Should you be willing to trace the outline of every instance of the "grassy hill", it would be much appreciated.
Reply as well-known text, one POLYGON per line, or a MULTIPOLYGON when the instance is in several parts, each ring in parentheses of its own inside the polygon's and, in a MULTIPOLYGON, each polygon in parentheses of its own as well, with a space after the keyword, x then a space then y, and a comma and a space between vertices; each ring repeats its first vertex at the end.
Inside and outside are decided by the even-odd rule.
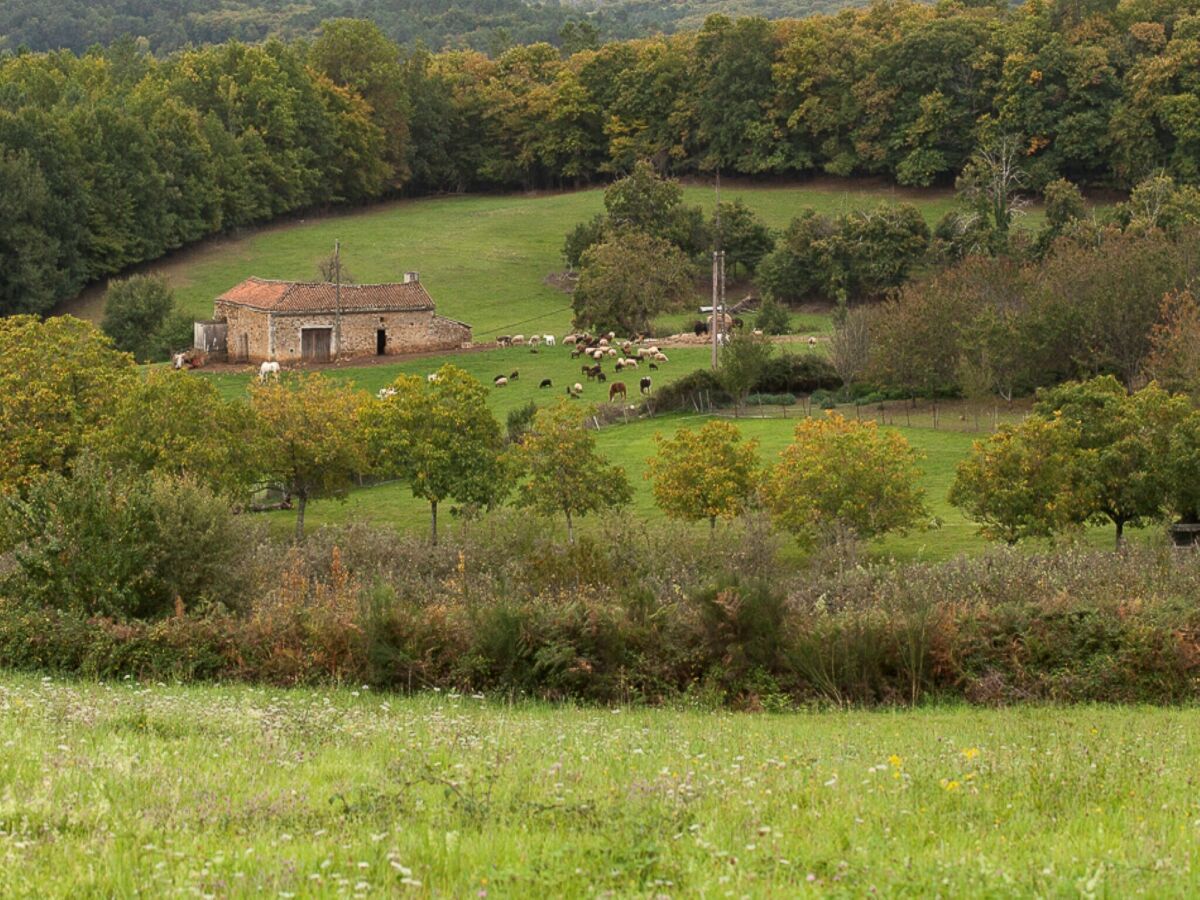
MULTIPOLYGON (((336 239, 342 241, 344 265, 359 283, 397 280, 405 270, 417 269, 443 314, 471 323, 480 342, 514 329, 560 333, 570 328, 569 296, 545 282, 546 276, 563 268, 561 249, 568 229, 602 210, 601 188, 567 193, 447 196, 403 201, 316 218, 280 223, 249 234, 210 241, 144 267, 165 273, 174 285, 183 311, 200 319, 210 315, 214 298, 248 276, 305 280, 315 279, 317 261, 331 253, 336 239)), ((951 193, 942 191, 913 192, 856 181, 823 180, 797 185, 724 185, 721 199, 741 198, 773 227, 782 228, 805 207, 834 212, 870 206, 885 198, 915 202, 931 224, 955 204, 951 193)), ((59 310, 97 320, 102 314, 102 289, 96 288, 59 310)), ((711 210, 715 200, 710 185, 687 185, 686 201, 711 210)))

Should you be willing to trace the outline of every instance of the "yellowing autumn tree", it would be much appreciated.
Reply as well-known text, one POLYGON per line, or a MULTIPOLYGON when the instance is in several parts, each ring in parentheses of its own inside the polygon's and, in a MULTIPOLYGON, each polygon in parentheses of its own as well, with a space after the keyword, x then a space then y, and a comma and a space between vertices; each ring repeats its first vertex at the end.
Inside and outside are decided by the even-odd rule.
POLYGON ((505 495, 510 483, 502 455, 504 444, 501 428, 488 405, 488 390, 461 368, 446 364, 430 379, 401 375, 390 385, 391 394, 370 405, 364 414, 364 429, 372 468, 379 473, 408 481, 414 496, 428 500, 431 514, 431 541, 436 545, 438 504, 445 499, 488 506, 505 495))
POLYGON ((585 411, 560 399, 556 405, 539 410, 517 451, 526 476, 519 490, 518 503, 546 515, 565 514, 569 542, 574 543, 573 521, 575 517, 628 504, 632 497, 631 487, 623 469, 608 462, 597 453, 593 434, 584 427, 585 411))
POLYGON ((653 479, 653 491, 656 503, 668 517, 692 521, 707 519, 712 530, 718 518, 730 519, 742 514, 752 500, 757 486, 759 466, 756 440, 743 441, 740 429, 730 423, 713 419, 697 430, 681 428, 669 438, 656 434, 657 453, 647 461, 646 479, 653 479))
POLYGON ((919 456, 902 435, 894 431, 880 431, 874 422, 855 422, 833 413, 823 418, 803 420, 796 425, 793 442, 782 451, 779 462, 766 479, 765 498, 777 524, 808 545, 818 539, 839 541, 848 537, 872 539, 893 531, 906 531, 928 515, 919 482, 919 456))
POLYGON ((90 431, 107 422, 125 389, 136 378, 132 357, 115 349, 110 339, 90 323, 67 315, 43 321, 34 316, 22 315, 0 319, 0 487, 24 488, 44 472, 68 472, 90 431))
POLYGON ((327 497, 344 497, 356 475, 366 470, 367 464, 359 422, 365 397, 360 391, 317 374, 310 374, 251 386, 251 404, 259 420, 263 450, 261 464, 264 476, 278 480, 297 501, 296 540, 303 540, 306 505, 309 500, 327 497))

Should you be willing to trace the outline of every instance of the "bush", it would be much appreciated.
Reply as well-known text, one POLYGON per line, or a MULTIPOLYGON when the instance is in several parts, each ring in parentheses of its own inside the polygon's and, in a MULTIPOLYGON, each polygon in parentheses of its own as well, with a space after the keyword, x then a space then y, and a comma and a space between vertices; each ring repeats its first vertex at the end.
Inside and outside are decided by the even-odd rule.
POLYGON ((507 440, 509 444, 519 444, 530 428, 538 409, 537 404, 530 400, 527 404, 509 411, 506 421, 507 440))
POLYGON ((783 353, 768 360, 763 371, 752 389, 757 393, 778 393, 807 394, 822 390, 837 390, 841 385, 841 381, 828 359, 814 353, 795 354, 783 353))
POLYGON ((786 307, 773 300, 768 300, 763 303, 754 321, 754 327, 769 335, 782 335, 790 333, 790 316, 786 307))
POLYGON ((159 619, 183 608, 197 610, 214 607, 241 608, 258 590, 256 551, 263 539, 258 525, 233 514, 226 501, 186 478, 112 471, 85 459, 71 477, 52 474, 33 486, 23 500, 10 495, 0 516, 0 546, 9 551, 12 565, 0 582, 0 592, 40 607, 53 608, 85 616, 104 616, 116 619, 159 619))
POLYGON ((747 397, 746 401, 747 405, 756 406, 791 406, 796 404, 797 400, 796 396, 789 393, 783 394, 752 394, 747 397))
POLYGON ((657 390, 654 398, 655 408, 660 411, 683 410, 693 409, 695 405, 703 408, 707 402, 711 402, 715 407, 732 402, 732 397, 722 386, 715 373, 708 369, 697 369, 657 390))
POLYGON ((419 541, 362 528, 334 529, 287 555, 272 584, 245 614, 213 609, 151 621, 122 621, 0 596, 0 666, 104 678, 237 679, 276 684, 363 684, 405 691, 435 688, 596 702, 662 702, 700 693, 717 701, 755 709, 816 702, 836 705, 911 704, 928 697, 992 704, 1021 701, 1174 703, 1192 701, 1200 665, 1200 560, 1195 555, 1135 547, 1120 555, 1080 548, 1040 554, 1005 550, 940 564, 878 565, 788 575, 760 545, 753 520, 729 527, 715 543, 669 525, 632 536, 625 521, 571 548, 552 542, 535 526, 514 515, 493 531, 470 533, 459 545, 431 548, 419 541), (421 549, 431 556, 427 566, 416 564, 421 549))

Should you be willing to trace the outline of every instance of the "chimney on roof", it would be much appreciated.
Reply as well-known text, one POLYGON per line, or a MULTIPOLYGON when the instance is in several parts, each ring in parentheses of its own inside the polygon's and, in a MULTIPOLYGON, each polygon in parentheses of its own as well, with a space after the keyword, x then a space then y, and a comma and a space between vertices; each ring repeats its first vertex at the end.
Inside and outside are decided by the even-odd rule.
POLYGON ((404 283, 406 284, 419 282, 419 273, 416 271, 409 271, 404 273, 404 283))

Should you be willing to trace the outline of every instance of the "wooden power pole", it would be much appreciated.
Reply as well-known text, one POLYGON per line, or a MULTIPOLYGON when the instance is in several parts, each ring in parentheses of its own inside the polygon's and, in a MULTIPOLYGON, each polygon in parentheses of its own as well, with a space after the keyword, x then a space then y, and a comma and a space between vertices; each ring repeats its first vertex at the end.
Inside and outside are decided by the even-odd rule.
POLYGON ((335 279, 335 336, 336 344, 335 359, 340 359, 342 346, 340 289, 341 285, 340 264, 340 239, 335 241, 334 269, 335 279))

